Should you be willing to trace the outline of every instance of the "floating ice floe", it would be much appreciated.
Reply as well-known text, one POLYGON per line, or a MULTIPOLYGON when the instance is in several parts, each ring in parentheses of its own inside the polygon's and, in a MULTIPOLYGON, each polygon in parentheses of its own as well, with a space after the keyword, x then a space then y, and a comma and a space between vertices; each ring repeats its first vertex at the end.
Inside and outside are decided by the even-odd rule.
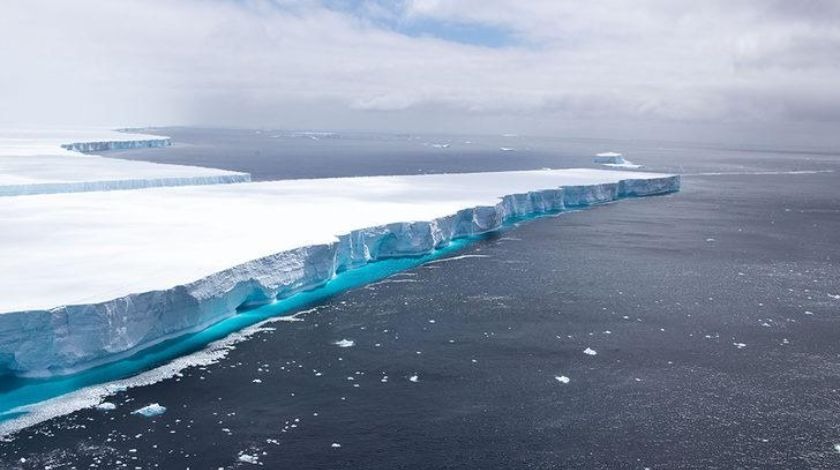
POLYGON ((108 402, 103 402, 97 405, 96 404, 96 409, 104 411, 109 411, 114 410, 116 409, 116 405, 114 403, 108 402))
POLYGON ((347 339, 343 339, 333 343, 333 344, 342 348, 346 348, 355 346, 355 341, 347 339))
POLYGON ((413 376, 409 377, 409 381, 416 383, 419 381, 419 376, 417 375, 411 375, 413 376))
POLYGON ((166 412, 167 408, 156 403, 151 404, 136 410, 131 413, 132 414, 140 415, 146 417, 154 417, 162 415, 166 412))
POLYGON ((556 376, 555 379, 559 382, 563 384, 568 384, 570 381, 569 377, 565 376, 556 376))
POLYGON ((587 355, 593 356, 597 355, 597 352, 594 350, 588 347, 582 352, 587 355))
POLYGON ((258 465, 260 464, 259 460, 259 456, 251 454, 247 454, 243 453, 238 456, 238 461, 254 465, 258 465))
POLYGON ((744 343, 743 343, 736 342, 732 344, 737 348, 740 349, 746 348, 744 347, 748 346, 744 343))
POLYGON ((340 443, 334 442, 331 444, 331 448, 340 448, 342 447, 340 443))

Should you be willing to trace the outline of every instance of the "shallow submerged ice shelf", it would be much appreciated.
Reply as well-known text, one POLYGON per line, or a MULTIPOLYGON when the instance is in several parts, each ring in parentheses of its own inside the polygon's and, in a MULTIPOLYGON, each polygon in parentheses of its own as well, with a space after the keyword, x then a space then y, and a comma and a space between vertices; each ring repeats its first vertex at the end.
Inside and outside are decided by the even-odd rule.
POLYGON ((39 375, 70 372, 105 362, 171 337, 197 330, 234 314, 239 306, 266 302, 321 285, 342 270, 387 257, 424 254, 447 244, 450 240, 496 229, 513 218, 577 208, 624 198, 669 193, 679 189, 679 176, 636 172, 573 169, 517 172, 295 180, 227 185, 157 188, 135 191, 44 195, 6 198, 0 206, 0 270, 0 371, 39 375))

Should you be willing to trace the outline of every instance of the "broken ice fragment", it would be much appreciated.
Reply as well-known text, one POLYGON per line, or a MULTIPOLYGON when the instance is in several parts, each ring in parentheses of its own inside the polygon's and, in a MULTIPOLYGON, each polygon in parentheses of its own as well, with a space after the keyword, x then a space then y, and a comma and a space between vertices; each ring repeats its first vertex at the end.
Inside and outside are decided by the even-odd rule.
POLYGON ((145 417, 153 417, 161 415, 166 412, 166 407, 162 406, 157 403, 153 403, 151 404, 136 410, 131 413, 134 414, 141 415, 145 417))

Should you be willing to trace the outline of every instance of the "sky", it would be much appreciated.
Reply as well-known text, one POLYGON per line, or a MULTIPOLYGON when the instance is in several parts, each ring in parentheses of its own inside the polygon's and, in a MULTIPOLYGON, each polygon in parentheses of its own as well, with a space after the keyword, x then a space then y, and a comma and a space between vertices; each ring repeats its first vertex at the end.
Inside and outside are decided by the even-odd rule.
POLYGON ((77 126, 153 126, 180 125, 453 133, 509 133, 587 137, 646 138, 840 145, 840 30, 840 0, 450 0, 1 0, 0 11, 0 127, 77 126))

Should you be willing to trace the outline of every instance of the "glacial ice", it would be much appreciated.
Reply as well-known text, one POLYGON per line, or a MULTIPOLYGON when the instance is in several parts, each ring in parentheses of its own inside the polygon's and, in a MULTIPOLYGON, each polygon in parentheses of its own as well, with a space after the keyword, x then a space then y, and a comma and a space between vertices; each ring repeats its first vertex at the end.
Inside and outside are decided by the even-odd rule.
POLYGON ((166 137, 105 131, 53 131, 45 132, 0 130, 0 196, 10 196, 57 193, 120 190, 168 186, 217 184, 244 182, 250 181, 249 174, 209 168, 115 159, 85 154, 91 152, 120 149, 161 147, 170 145, 170 139, 166 137))
POLYGON ((458 238, 491 231, 516 218, 590 206, 623 198, 669 193, 679 189, 679 176, 581 169, 570 170, 298 180, 228 185, 177 187, 103 193, 56 194, 6 198, 0 206, 0 281, 5 293, 0 298, 0 372, 27 375, 62 374, 108 362, 164 340, 206 327, 235 314, 240 305, 264 303, 324 284, 341 271, 389 257, 424 255, 458 238))
POLYGON ((625 159, 621 153, 613 152, 605 152, 596 154, 596 155, 592 162, 613 168, 632 169, 636 169, 641 167, 642 165, 635 164, 625 159))
POLYGON ((162 415, 166 412, 166 407, 162 406, 157 403, 153 403, 146 406, 136 410, 131 413, 132 414, 140 415, 147 418, 154 417, 162 415))
POLYGON ((247 463, 253 465, 259 465, 259 456, 257 455, 243 453, 238 456, 238 461, 245 463, 247 463))

